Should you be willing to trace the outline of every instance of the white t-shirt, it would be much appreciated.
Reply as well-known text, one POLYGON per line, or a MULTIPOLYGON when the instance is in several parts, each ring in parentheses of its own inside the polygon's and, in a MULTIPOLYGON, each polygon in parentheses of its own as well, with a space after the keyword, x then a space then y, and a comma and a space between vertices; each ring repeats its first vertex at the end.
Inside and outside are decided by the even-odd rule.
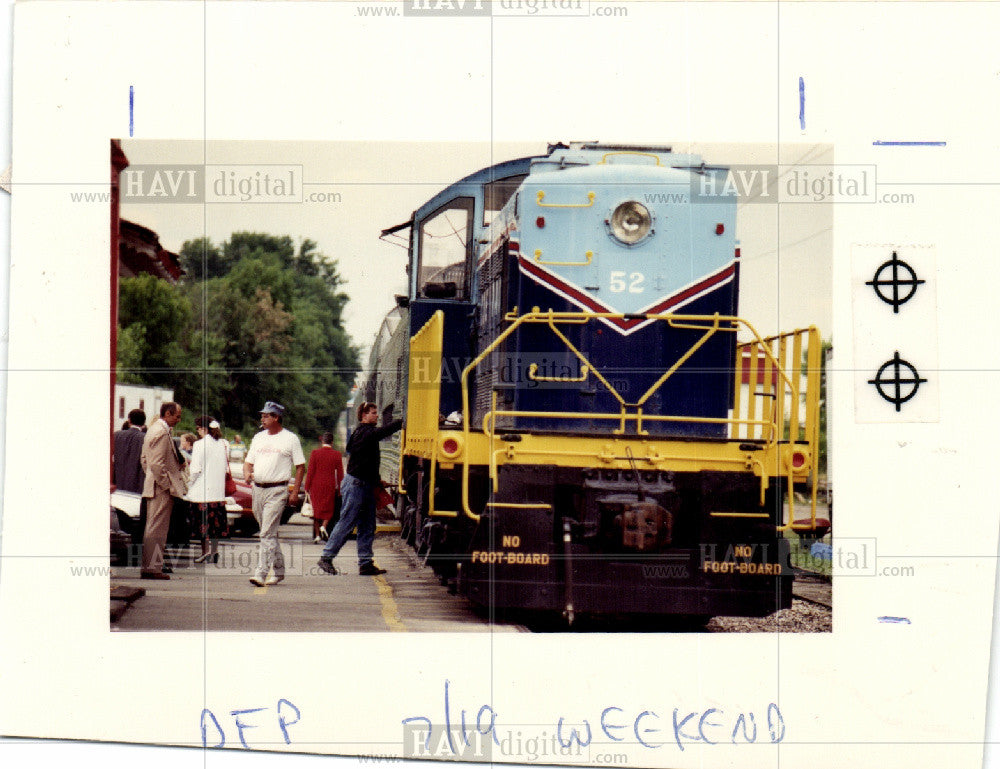
POLYGON ((292 479, 295 467, 305 463, 305 459, 298 436, 285 429, 273 435, 265 430, 258 433, 253 438, 245 462, 253 465, 253 480, 258 483, 270 483, 292 479))

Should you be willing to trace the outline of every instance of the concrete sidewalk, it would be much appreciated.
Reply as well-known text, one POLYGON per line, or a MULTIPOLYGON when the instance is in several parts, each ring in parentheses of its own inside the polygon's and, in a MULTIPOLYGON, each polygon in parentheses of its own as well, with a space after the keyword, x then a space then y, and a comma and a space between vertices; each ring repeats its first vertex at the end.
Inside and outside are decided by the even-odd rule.
POLYGON ((359 576, 355 541, 350 539, 334 562, 341 573, 335 576, 324 574, 316 565, 323 545, 312 543, 309 527, 291 524, 281 527, 281 541, 286 564, 286 579, 278 585, 258 588, 249 583, 257 561, 257 540, 226 540, 221 543, 219 563, 194 564, 192 560, 199 552, 192 546, 176 560, 170 581, 140 580, 138 568, 112 568, 111 588, 145 588, 145 595, 133 601, 111 628, 122 631, 195 631, 282 632, 289 631, 380 632, 389 631, 466 632, 470 631, 517 632, 521 626, 491 624, 474 613, 465 599, 448 594, 429 569, 421 565, 394 533, 379 534, 375 541, 375 560, 388 573, 377 577, 359 576))

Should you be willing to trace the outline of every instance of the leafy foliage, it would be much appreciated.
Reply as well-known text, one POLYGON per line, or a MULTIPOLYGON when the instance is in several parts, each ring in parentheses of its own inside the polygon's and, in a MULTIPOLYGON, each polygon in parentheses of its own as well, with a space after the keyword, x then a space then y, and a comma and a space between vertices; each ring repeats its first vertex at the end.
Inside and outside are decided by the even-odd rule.
POLYGON ((819 434, 818 438, 819 444, 818 471, 823 476, 827 475, 829 449, 828 442, 828 376, 827 363, 828 353, 833 348, 832 340, 823 340, 821 351, 821 378, 820 401, 819 434))
MULTIPOLYGON (((828 417, 827 382, 828 374, 827 369, 828 355, 833 347, 832 340, 821 340, 820 359, 820 369, 819 416, 818 437, 819 455, 817 459, 817 468, 820 475, 825 476, 827 472, 828 460, 828 449, 827 426, 828 417)), ((803 351, 800 367, 801 374, 805 376, 808 372, 807 352, 803 351)), ((786 421, 786 437, 788 430, 788 426, 786 421)))
POLYGON ((250 435, 258 429, 258 410, 266 400, 277 400, 288 408, 285 425, 309 437, 333 427, 346 402, 357 365, 358 352, 342 327, 342 314, 348 299, 335 261, 319 253, 315 242, 307 239, 296 249, 291 237, 239 232, 218 246, 205 237, 185 242, 180 252, 181 262, 187 275, 177 288, 148 275, 121 280, 120 321, 118 355, 119 381, 173 387, 177 399, 187 411, 217 415, 227 427, 250 435))
POLYGON ((185 367, 189 361, 183 344, 184 331, 191 325, 192 315, 190 305, 167 283, 145 273, 135 278, 121 281, 119 299, 119 322, 125 342, 124 348, 125 360, 119 354, 118 367, 134 366, 144 371, 130 374, 141 379, 143 383, 162 386, 171 383, 175 369, 185 367))

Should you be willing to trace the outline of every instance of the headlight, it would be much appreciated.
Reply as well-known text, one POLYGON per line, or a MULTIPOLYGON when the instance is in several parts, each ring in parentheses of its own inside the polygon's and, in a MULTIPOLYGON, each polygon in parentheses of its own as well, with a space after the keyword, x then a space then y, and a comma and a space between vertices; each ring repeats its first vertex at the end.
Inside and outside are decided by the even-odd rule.
POLYGON ((652 224, 652 218, 648 209, 638 201, 627 201, 616 207, 610 219, 610 227, 612 235, 621 242, 627 245, 635 245, 649 234, 652 224))

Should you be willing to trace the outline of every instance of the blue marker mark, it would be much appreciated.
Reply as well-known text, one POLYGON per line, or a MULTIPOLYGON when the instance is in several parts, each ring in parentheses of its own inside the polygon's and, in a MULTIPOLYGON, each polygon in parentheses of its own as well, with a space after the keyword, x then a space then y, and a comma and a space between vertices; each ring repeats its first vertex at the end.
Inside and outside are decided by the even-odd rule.
POLYGON ((903 617, 881 616, 877 618, 880 623, 901 624, 912 624, 908 618, 903 617))
POLYGON ((585 736, 582 728, 579 732, 573 725, 569 727, 568 739, 564 740, 562 735, 564 718, 560 717, 557 724, 557 738, 562 748, 571 748, 575 740, 581 748, 589 745, 592 740, 592 734, 589 722, 584 718, 582 724, 586 731, 585 736))
POLYGON ((291 725, 297 724, 301 717, 301 711, 292 703, 286 699, 281 698, 278 702, 277 708, 279 719, 279 726, 286 744, 292 744, 288 732, 287 727, 291 725), (294 711, 295 720, 290 722, 286 720, 282 712, 282 705, 287 705, 290 709, 294 711))
POLYGON ((942 141, 884 141, 878 140, 873 142, 873 146, 946 146, 946 142, 942 141))
POLYGON ((206 721, 206 716, 211 719, 211 722, 219 738, 219 742, 213 747, 218 748, 224 747, 226 741, 224 732, 218 720, 214 715, 212 711, 206 708, 202 710, 201 719, 201 730, 203 747, 208 748, 208 724, 206 721))
POLYGON ((129 136, 133 138, 134 132, 134 86, 130 84, 129 103, 129 136))
POLYGON ((805 93, 804 78, 800 76, 799 81, 799 104, 800 108, 799 113, 800 129, 805 131, 805 119, 804 115, 805 105, 805 93))
POLYGON ((234 721, 237 728, 240 741, 242 745, 245 749, 251 749, 245 738, 244 732, 248 729, 257 728, 257 725, 243 722, 240 718, 240 716, 252 714, 266 710, 266 708, 254 708, 252 709, 235 710, 230 713, 234 718, 234 721))

